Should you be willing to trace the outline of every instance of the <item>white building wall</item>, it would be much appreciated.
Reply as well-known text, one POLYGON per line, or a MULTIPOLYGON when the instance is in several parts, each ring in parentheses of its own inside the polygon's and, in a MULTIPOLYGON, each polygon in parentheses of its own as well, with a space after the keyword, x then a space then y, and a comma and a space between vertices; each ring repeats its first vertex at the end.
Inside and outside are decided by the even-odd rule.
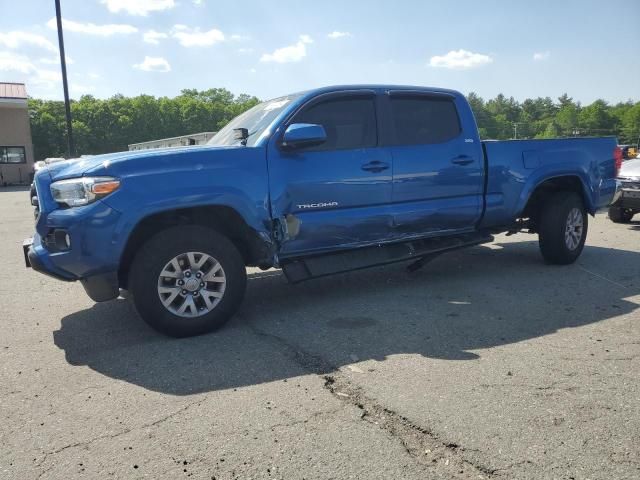
POLYGON ((155 140, 128 145, 128 149, 131 151, 152 149, 176 147, 194 145, 201 145, 206 144, 208 140, 214 136, 216 132, 202 132, 193 134, 176 137, 155 140))

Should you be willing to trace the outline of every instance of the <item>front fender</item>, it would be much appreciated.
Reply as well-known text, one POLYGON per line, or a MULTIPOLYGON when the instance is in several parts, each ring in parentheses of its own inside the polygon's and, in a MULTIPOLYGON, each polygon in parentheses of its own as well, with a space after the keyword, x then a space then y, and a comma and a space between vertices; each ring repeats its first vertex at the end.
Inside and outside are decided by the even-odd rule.
POLYGON ((119 258, 125 248, 128 238, 138 223, 149 216, 168 211, 198 207, 220 206, 230 208, 237 212, 247 225, 262 236, 270 232, 269 200, 265 149, 252 147, 231 150, 199 150, 171 155, 141 157, 134 162, 113 163, 99 174, 115 176, 121 180, 120 189, 102 200, 107 204, 123 214, 112 235, 111 242, 114 257, 119 258))

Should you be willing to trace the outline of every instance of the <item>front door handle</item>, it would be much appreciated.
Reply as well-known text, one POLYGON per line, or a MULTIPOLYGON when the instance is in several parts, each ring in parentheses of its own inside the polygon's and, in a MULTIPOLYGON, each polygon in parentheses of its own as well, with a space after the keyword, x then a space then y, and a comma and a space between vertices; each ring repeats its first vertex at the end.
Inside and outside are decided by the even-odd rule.
POLYGON ((473 158, 466 155, 459 155, 451 160, 452 163, 459 165, 467 165, 474 162, 473 158))
POLYGON ((389 168, 390 166, 388 163, 377 160, 375 160, 361 166, 362 170, 369 171, 369 172, 378 173, 385 170, 389 168))

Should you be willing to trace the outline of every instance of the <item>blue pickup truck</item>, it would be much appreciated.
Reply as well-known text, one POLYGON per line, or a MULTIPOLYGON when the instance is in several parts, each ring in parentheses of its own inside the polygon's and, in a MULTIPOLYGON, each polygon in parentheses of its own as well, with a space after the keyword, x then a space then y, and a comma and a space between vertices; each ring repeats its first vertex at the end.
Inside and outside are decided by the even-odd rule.
POLYGON ((493 233, 537 232, 542 255, 549 264, 570 264, 581 254, 587 233, 588 216, 614 201, 621 156, 614 137, 552 140, 481 141, 472 111, 464 96, 456 91, 424 87, 359 85, 322 88, 265 101, 234 119, 204 146, 108 154, 47 165, 35 175, 36 234, 23 245, 27 266, 64 281, 80 281, 95 302, 117 298, 121 289, 129 290, 140 316, 157 330, 173 336, 198 335, 220 326, 238 310, 246 288, 246 266, 281 268, 290 282, 405 260, 413 270, 443 252, 493 241, 493 233))

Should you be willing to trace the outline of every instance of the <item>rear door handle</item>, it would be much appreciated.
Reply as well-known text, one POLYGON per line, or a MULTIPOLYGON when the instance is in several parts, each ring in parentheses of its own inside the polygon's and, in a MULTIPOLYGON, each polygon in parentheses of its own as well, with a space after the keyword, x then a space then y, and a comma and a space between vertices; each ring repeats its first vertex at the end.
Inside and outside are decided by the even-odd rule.
POLYGON ((467 165, 474 162, 473 158, 466 155, 459 155, 451 160, 452 163, 459 165, 467 165))
POLYGON ((388 163, 377 160, 375 160, 361 166, 362 170, 369 171, 369 172, 378 173, 385 170, 389 168, 390 166, 388 163))

